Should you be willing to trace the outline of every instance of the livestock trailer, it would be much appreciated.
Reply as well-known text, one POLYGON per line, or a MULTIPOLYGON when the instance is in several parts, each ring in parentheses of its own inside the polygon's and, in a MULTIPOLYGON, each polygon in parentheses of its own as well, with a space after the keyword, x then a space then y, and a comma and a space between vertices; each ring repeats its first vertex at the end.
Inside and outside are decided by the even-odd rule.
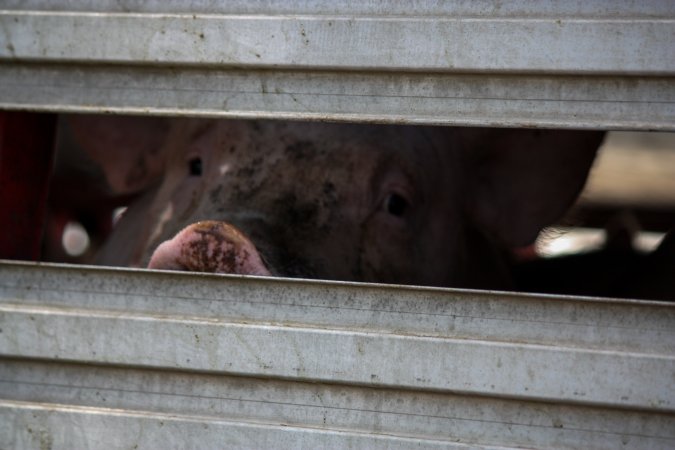
POLYGON ((0 276, 0 449, 66 448, 675 448, 675 305, 663 302, 154 271, 19 261, 37 259, 55 113, 99 113, 478 126, 668 131, 675 129, 675 3, 670 1, 514 2, 244 1, 1 0, 0 5, 0 220, 2 224, 0 276))

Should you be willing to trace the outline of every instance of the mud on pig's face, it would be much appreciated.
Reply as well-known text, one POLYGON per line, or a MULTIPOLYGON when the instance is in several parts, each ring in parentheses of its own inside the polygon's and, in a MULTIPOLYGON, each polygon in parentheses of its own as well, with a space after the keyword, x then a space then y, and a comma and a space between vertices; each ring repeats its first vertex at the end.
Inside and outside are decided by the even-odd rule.
POLYGON ((487 129, 276 122, 175 120, 161 150, 166 160, 162 182, 131 206, 102 253, 101 263, 146 266, 154 250, 164 242, 159 268, 266 274, 297 277, 481 288, 509 288, 508 250, 533 242, 541 228, 555 222, 576 198, 585 180, 602 137, 602 132, 487 129), (225 222, 227 226, 206 226, 201 221, 225 222))
POLYGON ((459 173, 450 173, 455 154, 444 149, 447 145, 433 128, 386 127, 268 122, 216 122, 189 126, 182 135, 187 141, 185 155, 175 160, 185 173, 174 178, 173 187, 162 186, 168 194, 169 216, 146 249, 146 258, 156 245, 182 232, 182 239, 165 242, 163 246, 170 249, 160 268, 214 271, 265 274, 262 270, 226 267, 206 263, 219 257, 197 235, 204 237, 202 221, 223 221, 233 226, 251 245, 239 246, 237 237, 228 243, 231 259, 258 253, 264 267, 274 274, 286 276, 404 283, 447 284, 459 269, 449 267, 447 255, 458 236, 461 221, 445 205, 458 203, 453 197, 458 191, 459 173), (204 249, 199 266, 176 262, 181 256, 181 247, 183 255, 204 249))

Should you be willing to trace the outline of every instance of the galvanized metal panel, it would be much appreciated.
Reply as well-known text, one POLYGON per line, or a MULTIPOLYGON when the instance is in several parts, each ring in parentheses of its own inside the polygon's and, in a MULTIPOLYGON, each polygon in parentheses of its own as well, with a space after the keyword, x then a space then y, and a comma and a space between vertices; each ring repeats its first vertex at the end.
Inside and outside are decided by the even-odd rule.
POLYGON ((13 63, 0 65, 0 107, 51 111, 128 113, 132 114, 193 115, 230 118, 271 118, 493 126, 527 126, 620 129, 675 130, 675 77, 592 77, 528 75, 478 75, 391 73, 220 70, 102 66, 39 65, 13 63))
MULTIPOLYGON (((123 411, 102 411, 96 408, 79 408, 58 406, 28 405, 0 402, 0 418, 10 422, 13 431, 6 441, 14 448, 33 448, 64 449, 81 448, 132 449, 145 448, 152 449, 167 448, 212 449, 216 448, 255 449, 289 448, 308 449, 324 448, 339 449, 405 449, 413 447, 424 449, 467 449, 467 444, 419 438, 402 437, 375 433, 364 434, 341 430, 303 428, 286 425, 260 424, 253 422, 226 421, 221 419, 138 413, 123 411)), ((493 449, 506 448, 501 446, 471 445, 475 449, 493 449)))
MULTIPOLYGON (((455 443, 489 446, 544 448, 558 447, 598 449, 633 448, 666 448, 673 445, 675 438, 674 416, 651 412, 526 402, 495 398, 464 396, 445 393, 396 390, 329 384, 305 383, 286 380, 267 380, 194 373, 84 366, 69 364, 5 360, 0 367, 0 407, 15 440, 42 437, 66 445, 83 435, 93 438, 101 435, 127 439, 128 449, 139 442, 138 434, 95 429, 85 416, 97 416, 106 424, 128 417, 130 430, 139 426, 132 421, 148 420, 161 431, 160 421, 176 420, 175 442, 182 442, 183 435, 189 435, 193 446, 212 446, 213 432, 222 439, 229 433, 227 427, 247 423, 256 423, 259 432, 265 432, 264 428, 293 427, 296 434, 288 444, 262 447, 297 447, 313 441, 304 439, 302 433, 341 431, 365 437, 369 434, 396 442, 399 437, 409 446, 428 444, 429 440, 452 447, 455 443), (194 436, 190 432, 193 427, 205 434, 194 436), (67 437, 58 436, 63 430, 72 430, 67 437)), ((348 439, 344 434, 337 448, 344 447, 348 439)), ((152 439, 155 433, 148 431, 143 439, 152 439)), ((162 435, 172 435, 164 428, 162 435)), ((175 443, 169 447, 184 447, 175 443)))
POLYGON ((286 68, 300 69, 483 72, 605 73, 659 75, 675 73, 675 17, 644 20, 578 18, 527 18, 521 19, 442 17, 437 18, 333 16, 268 16, 112 13, 0 11, 0 59, 27 61, 76 61, 82 63, 117 63, 286 68))
POLYGON ((636 354, 547 346, 399 335, 391 333, 306 328, 301 326, 280 326, 230 323, 208 317, 187 319, 155 314, 111 313, 2 305, 0 309, 4 340, 0 339, 0 351, 7 356, 56 359, 97 363, 218 372, 240 375, 303 379, 315 382, 358 384, 414 389, 431 389, 471 394, 506 396, 547 401, 577 402, 639 408, 675 410, 675 393, 662 387, 675 373, 675 358, 671 356, 636 354), (396 361, 394 368, 388 361, 396 361))
POLYGON ((0 267, 0 417, 0 440, 26 449, 42 440, 60 448, 105 442, 113 448, 137 445, 151 447, 164 439, 191 439, 195 446, 210 447, 231 435, 230 445, 240 448, 313 445, 320 441, 337 448, 410 446, 451 447, 459 445, 519 447, 667 448, 675 444, 675 305, 656 302, 624 301, 274 279, 4 262, 0 267))
POLYGON ((569 0, 564 2, 521 0, 513 0, 506 2, 495 0, 416 1, 402 2, 394 0, 335 0, 331 1, 311 0, 267 0, 263 1, 231 0, 226 2, 210 0, 49 0, 2 0, 3 9, 20 10, 97 12, 154 13, 249 14, 286 15, 346 15, 428 17, 461 16, 478 17, 556 17, 655 18, 675 15, 675 6, 670 0, 652 0, 648 2, 605 0, 586 1, 582 0, 569 0))
POLYGON ((37 110, 192 115, 220 117, 258 117, 440 124, 629 129, 675 129, 675 46, 675 9, 671 2, 510 2, 448 2, 401 4, 397 2, 205 2, 100 2, 63 0, 49 3, 8 1, 0 15, 0 88, 0 108, 37 110))
POLYGON ((0 297, 5 305, 14 305, 19 308, 55 308, 65 311, 88 311, 115 316, 134 313, 150 315, 160 312, 168 317, 192 319, 216 317, 233 324, 257 323, 280 327, 302 325, 308 328, 364 332, 392 330, 403 336, 429 337, 594 349, 658 355, 675 354, 675 305, 657 302, 580 298, 483 291, 454 290, 287 279, 262 279, 249 277, 109 268, 41 264, 37 266, 18 262, 3 262, 0 274, 0 297))

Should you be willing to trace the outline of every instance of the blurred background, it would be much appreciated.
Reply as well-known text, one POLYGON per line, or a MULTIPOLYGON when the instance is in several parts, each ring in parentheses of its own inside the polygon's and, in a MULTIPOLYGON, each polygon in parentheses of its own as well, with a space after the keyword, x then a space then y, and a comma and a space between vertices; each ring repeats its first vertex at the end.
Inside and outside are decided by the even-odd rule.
POLYGON ((657 247, 664 235, 675 223, 675 133, 639 132, 609 132, 598 155, 586 186, 576 205, 560 225, 543 231, 536 244, 537 253, 542 256, 549 257, 601 249, 606 246, 622 246, 631 245, 638 251, 650 251, 657 247))

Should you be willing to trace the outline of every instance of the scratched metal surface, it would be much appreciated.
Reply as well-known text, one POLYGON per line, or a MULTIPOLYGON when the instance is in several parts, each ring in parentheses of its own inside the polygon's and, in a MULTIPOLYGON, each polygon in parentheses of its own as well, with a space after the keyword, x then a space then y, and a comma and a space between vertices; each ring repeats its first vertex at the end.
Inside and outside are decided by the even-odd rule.
POLYGON ((194 443, 194 448, 233 447, 313 447, 324 441, 332 447, 404 448, 410 446, 460 448, 465 444, 486 447, 668 448, 675 445, 675 305, 656 302, 623 301, 311 281, 3 262, 0 273, 0 442, 11 442, 10 448, 34 448, 46 442, 54 448, 105 446, 109 448, 151 448, 159 442, 194 443))
POLYGON ((26 10, 155 13, 243 14, 308 15, 341 15, 441 17, 448 16, 503 17, 580 17, 649 18, 672 14, 675 8, 669 0, 652 0, 647 7, 642 2, 605 0, 590 2, 582 0, 571 0, 564 2, 533 2, 529 0, 513 0, 505 3, 492 0, 460 0, 440 2, 412 1, 405 3, 389 0, 364 0, 357 2, 350 0, 335 0, 331 2, 311 0, 232 0, 225 2, 210 0, 52 0, 48 2, 41 0, 2 0, 3 9, 26 10))
POLYGON ((0 107, 13 109, 189 115, 224 117, 256 117, 469 125, 532 126, 621 129, 675 129, 675 9, 672 2, 553 2, 536 5, 521 1, 504 6, 499 2, 416 3, 405 10, 398 2, 192 2, 100 2, 63 0, 54 2, 6 1, 0 13, 0 107))

